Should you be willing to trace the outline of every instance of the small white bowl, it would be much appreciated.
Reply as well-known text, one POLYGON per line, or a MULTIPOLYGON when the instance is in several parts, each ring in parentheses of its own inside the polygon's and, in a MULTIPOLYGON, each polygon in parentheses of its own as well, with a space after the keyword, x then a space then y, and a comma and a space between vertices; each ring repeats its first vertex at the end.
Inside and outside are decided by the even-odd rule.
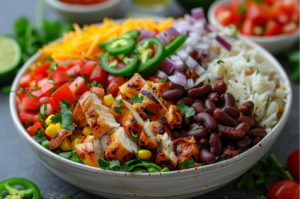
POLYGON ((56 0, 46 0, 49 6, 53 8, 57 13, 64 17, 67 21, 71 22, 75 22, 81 24, 87 24, 100 22, 104 17, 109 17, 113 15, 118 8, 121 3, 121 0, 109 0, 101 3, 90 5, 75 5, 66 3, 56 0))
MULTIPOLYGON (((287 120, 292 106, 292 93, 290 81, 285 71, 278 61, 268 52, 263 48, 247 39, 243 39, 246 43, 259 51, 277 70, 286 87, 288 93, 284 111, 281 117, 270 133, 257 144, 245 152, 233 158, 209 165, 182 170, 159 173, 137 173, 119 172, 101 169, 77 163, 59 156, 48 150, 35 141, 26 131, 19 120, 16 101, 16 96, 14 92, 10 93, 9 105, 12 119, 20 136, 38 158, 48 169, 59 177, 72 184, 84 190, 106 198, 146 198, 148 199, 153 198, 158 199, 169 198, 178 199, 195 197, 215 190, 227 184, 240 176, 252 167, 256 162, 262 158, 275 142, 287 120)), ((38 52, 28 60, 19 71, 12 85, 12 90, 18 90, 20 78, 28 72, 28 67, 42 55, 38 52)), ((125 20, 116 20, 116 22, 122 23, 125 20)), ((55 42, 60 42, 60 39, 55 42)))
MULTIPOLYGON (((239 35, 240 38, 246 38, 260 45, 270 52, 270 53, 275 54, 282 52, 290 47, 296 43, 299 38, 299 27, 298 30, 294 33, 290 35, 282 34, 283 35, 274 36, 270 36, 266 37, 262 36, 248 36, 240 34, 239 35)), ((218 28, 222 28, 224 27, 215 17, 215 12, 216 10, 219 6, 228 4, 230 0, 218 0, 213 3, 209 9, 208 14, 208 19, 210 23, 218 28)))

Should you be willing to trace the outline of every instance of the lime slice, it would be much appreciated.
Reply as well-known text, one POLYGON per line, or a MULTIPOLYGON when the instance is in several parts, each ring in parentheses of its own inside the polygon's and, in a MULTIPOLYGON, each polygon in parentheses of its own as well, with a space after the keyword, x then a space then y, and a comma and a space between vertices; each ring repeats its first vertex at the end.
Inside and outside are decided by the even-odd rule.
POLYGON ((0 36, 0 82, 2 78, 2 77, 6 79, 8 78, 7 75, 13 74, 12 71, 12 70, 16 68, 20 62, 21 58, 21 50, 18 43, 14 39, 6 37, 0 36))

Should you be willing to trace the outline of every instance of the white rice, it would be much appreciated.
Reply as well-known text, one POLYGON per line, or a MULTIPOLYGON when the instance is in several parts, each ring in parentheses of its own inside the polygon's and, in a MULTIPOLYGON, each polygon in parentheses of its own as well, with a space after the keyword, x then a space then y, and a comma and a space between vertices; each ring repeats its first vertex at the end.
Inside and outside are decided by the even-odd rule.
MULTIPOLYGON (((227 50, 216 41, 212 40, 210 49, 216 54, 218 55, 218 58, 214 59, 207 64, 208 68, 206 73, 210 72, 214 72, 218 74, 228 86, 228 90, 235 98, 237 107, 240 108, 245 101, 253 101, 255 106, 252 117, 256 120, 265 128, 267 132, 270 132, 272 128, 277 122, 283 111, 284 103, 286 100, 287 91, 285 89, 284 83, 277 72, 275 67, 264 58, 257 49, 251 49, 246 43, 241 40, 226 37, 225 34, 228 34, 228 29, 220 33, 221 36, 232 45, 231 51, 227 50), (221 60, 225 63, 217 64, 218 60, 221 60), (272 101, 277 102, 270 106, 272 101)), ((217 82, 210 83, 214 86, 217 82)), ((208 79, 205 79, 205 83, 208 83, 208 79)))

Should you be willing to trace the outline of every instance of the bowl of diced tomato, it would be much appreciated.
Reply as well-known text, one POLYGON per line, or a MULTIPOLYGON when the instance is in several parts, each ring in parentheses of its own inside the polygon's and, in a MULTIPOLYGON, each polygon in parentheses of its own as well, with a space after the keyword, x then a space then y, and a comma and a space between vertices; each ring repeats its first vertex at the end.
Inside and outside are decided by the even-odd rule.
POLYGON ((210 23, 219 28, 226 26, 231 26, 237 29, 239 36, 247 38, 259 44, 269 51, 274 54, 281 52, 292 46, 299 38, 299 4, 297 0, 221 0, 216 2, 209 8, 208 16, 210 23))

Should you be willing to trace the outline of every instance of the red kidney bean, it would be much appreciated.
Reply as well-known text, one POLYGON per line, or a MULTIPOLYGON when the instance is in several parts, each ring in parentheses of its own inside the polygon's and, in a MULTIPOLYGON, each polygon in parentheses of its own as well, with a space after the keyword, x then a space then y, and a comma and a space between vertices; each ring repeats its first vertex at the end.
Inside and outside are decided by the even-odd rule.
POLYGON ((258 123, 255 119, 254 122, 254 126, 251 128, 262 128, 262 127, 259 123, 259 121, 258 123))
POLYGON ((247 146, 239 148, 238 152, 239 150, 239 153, 242 153, 246 151, 250 148, 250 145, 247 146))
POLYGON ((227 86, 225 82, 220 82, 216 84, 213 89, 213 92, 216 92, 220 95, 226 92, 227 88, 227 86))
POLYGON ((240 116, 237 120, 237 122, 238 124, 243 123, 247 123, 249 127, 249 128, 253 127, 255 123, 254 124, 254 119, 250 118, 252 117, 241 115, 243 116, 240 116))
POLYGON ((217 108, 213 113, 213 115, 217 122, 218 122, 226 126, 229 126, 234 127, 238 124, 237 123, 234 119, 229 116, 223 111, 221 109, 217 108))
POLYGON ((205 99, 205 108, 207 109, 208 113, 213 114, 214 110, 216 109, 215 105, 212 101, 207 99, 206 101, 205 99))
POLYGON ((194 122, 189 126, 189 130, 190 130, 196 127, 196 126, 201 127, 201 126, 205 128, 202 124, 195 122, 194 122))
POLYGON ((184 92, 180 89, 173 89, 175 90, 170 90, 165 92, 162 94, 162 98, 165 100, 172 100, 177 99, 182 97, 183 93, 184 92))
POLYGON ((212 89, 211 85, 207 84, 201 87, 195 88, 194 88, 188 91, 187 94, 190 97, 195 99, 205 97, 209 95, 211 93, 212 89))
POLYGON ((226 158, 224 159, 229 159, 239 154, 240 153, 236 150, 233 151, 227 148, 223 148, 222 155, 220 156, 226 158))
POLYGON ((205 98, 204 100, 199 99, 195 99, 194 102, 194 103, 198 102, 203 104, 204 105, 205 98))
POLYGON ((243 147, 247 146, 251 144, 251 140, 248 136, 244 136, 243 139, 242 139, 238 141, 237 142, 237 143, 239 147, 243 147))
POLYGON ((191 57, 195 60, 197 60, 199 56, 198 52, 195 50, 193 50, 190 54, 191 57))
POLYGON ((221 94, 219 98, 219 101, 218 106, 220 106, 224 107, 225 102, 224 98, 225 94, 221 94))
POLYGON ((184 87, 180 85, 176 84, 172 82, 170 82, 169 85, 169 89, 172 90, 176 89, 180 89, 184 91, 185 91, 184 87))
POLYGON ((212 130, 208 129, 208 134, 209 136, 214 133, 217 133, 218 135, 218 133, 217 129, 212 130))
POLYGON ((230 92, 229 94, 228 92, 224 94, 224 103, 225 101, 224 107, 230 106, 235 107, 236 106, 236 102, 234 97, 230 92))
POLYGON ((220 156, 222 152, 222 142, 220 136, 216 133, 214 133, 210 135, 210 139, 211 151, 215 156, 220 156))
POLYGON ((267 131, 266 133, 265 129, 261 128, 257 128, 253 129, 250 129, 250 130, 246 132, 246 135, 250 137, 258 137, 262 138, 266 136, 267 135, 267 131))
POLYGON ((175 132, 174 130, 172 134, 174 139, 180 138, 184 138, 187 137, 187 132, 183 129, 176 129, 175 132))
POLYGON ((196 139, 200 139, 206 137, 208 133, 206 128, 198 128, 200 129, 191 130, 187 132, 187 136, 192 137, 194 137, 196 139))
POLYGON ((227 148, 231 150, 232 151, 233 151, 237 150, 235 145, 232 143, 228 143, 227 146, 227 148))
POLYGON ((227 106, 222 109, 228 116, 229 116, 233 118, 236 118, 240 116, 240 112, 235 107, 229 106, 227 106))
POLYGON ((183 126, 187 127, 191 126, 189 125, 195 120, 191 117, 192 118, 186 118, 186 117, 184 114, 182 121, 183 126))
POLYGON ((191 107, 191 106, 194 102, 194 100, 192 98, 188 97, 184 97, 182 98, 178 101, 177 102, 176 104, 177 106, 181 103, 183 103, 188 106, 191 107))
POLYGON ((194 86, 193 88, 203 87, 202 86, 204 85, 203 82, 200 82, 200 83, 194 86))
POLYGON ((254 138, 253 142, 253 146, 257 144, 261 141, 261 138, 259 137, 255 137, 257 138, 254 138))
POLYGON ((185 72, 185 76, 188 78, 190 78, 194 79, 199 77, 199 76, 193 69, 189 69, 185 72))
POLYGON ((218 131, 223 135, 231 138, 238 139, 242 139, 247 131, 249 130, 249 128, 248 124, 244 123, 242 123, 240 124, 234 128, 232 127, 220 125, 218 125, 218 131))
POLYGON ((203 148, 200 152, 200 159, 201 161, 207 163, 205 164, 210 164, 215 163, 216 159, 216 156, 212 153, 207 150, 209 149, 203 148))
POLYGON ((246 101, 246 103, 245 101, 241 107, 241 109, 242 115, 249 116, 251 116, 254 108, 254 103, 251 101, 246 101))
POLYGON ((217 104, 219 100, 219 96, 217 92, 212 92, 214 93, 210 93, 207 98, 209 100, 210 100, 215 104, 217 104))
POLYGON ((193 107, 196 113, 197 114, 205 111, 205 107, 203 101, 202 103, 200 102, 195 102, 197 103, 193 103, 191 107, 193 107))
POLYGON ((197 114, 194 119, 198 122, 201 123, 203 123, 207 129, 209 129, 213 130, 217 128, 217 123, 214 117, 208 113, 202 112, 198 114, 197 114))
POLYGON ((209 142, 206 138, 202 138, 201 140, 200 138, 199 144, 201 148, 209 148, 210 146, 209 142))

